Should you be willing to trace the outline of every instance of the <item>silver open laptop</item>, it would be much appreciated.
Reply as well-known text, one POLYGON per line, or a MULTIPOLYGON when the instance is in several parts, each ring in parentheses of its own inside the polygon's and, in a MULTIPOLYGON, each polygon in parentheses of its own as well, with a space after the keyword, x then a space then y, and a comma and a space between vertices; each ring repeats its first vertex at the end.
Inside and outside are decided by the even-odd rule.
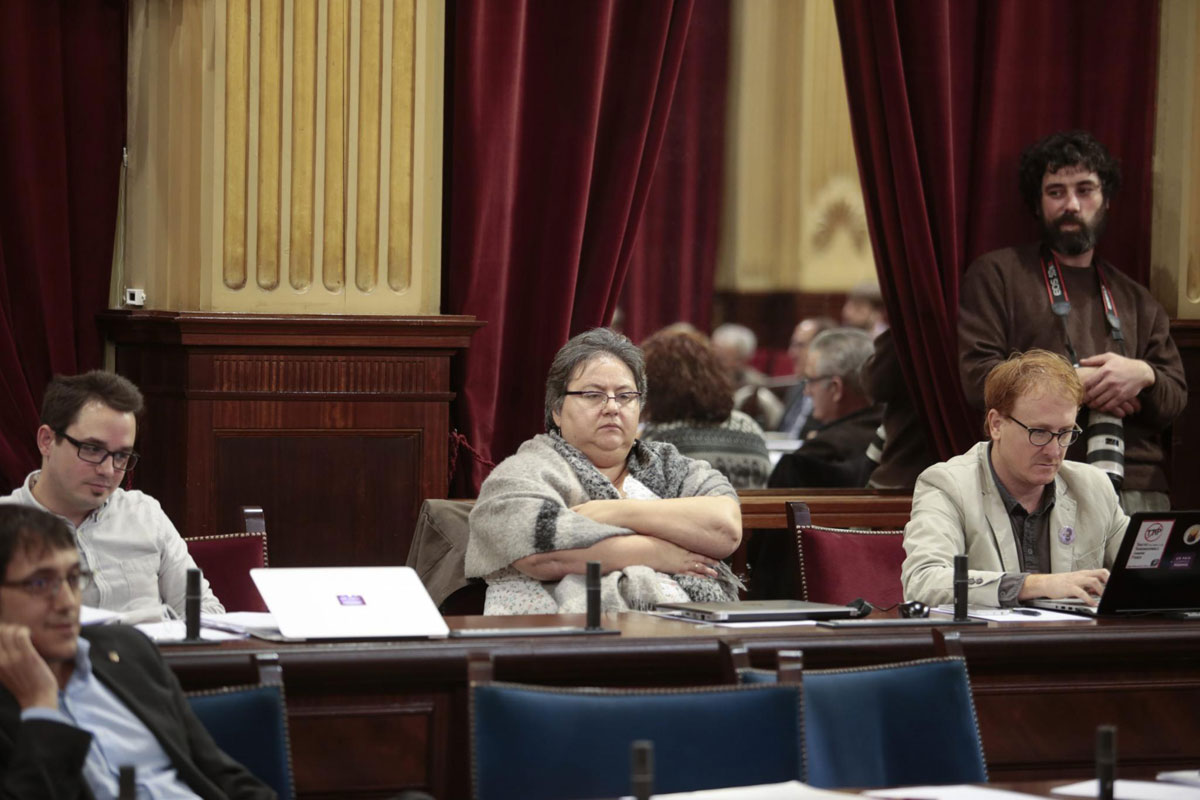
POLYGON ((1191 614, 1200 611, 1200 511, 1139 512, 1131 517, 1104 591, 1096 607, 1074 599, 1044 599, 1029 601, 1028 605, 1047 609, 1098 616, 1157 613, 1191 614))
POLYGON ((406 567, 313 567, 309 568, 261 568, 251 570, 251 576, 283 635, 288 638, 321 639, 409 638, 447 637, 449 631, 447 625, 413 569, 406 567))

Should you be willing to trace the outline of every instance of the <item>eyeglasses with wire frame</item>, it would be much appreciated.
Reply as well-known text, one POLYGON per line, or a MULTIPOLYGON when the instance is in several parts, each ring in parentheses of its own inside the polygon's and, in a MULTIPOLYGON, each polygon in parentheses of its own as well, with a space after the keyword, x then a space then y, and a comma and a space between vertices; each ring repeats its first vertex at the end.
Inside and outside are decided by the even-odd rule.
POLYGON ((1026 430, 1031 444, 1037 447, 1041 447, 1050 443, 1053 439, 1057 439, 1060 447, 1067 448, 1075 442, 1083 432, 1078 426, 1065 430, 1056 432, 1038 428, 1031 428, 1010 415, 1004 415, 1026 430))
POLYGON ((585 390, 581 391, 565 391, 564 396, 577 396, 590 407, 600 408, 607 404, 610 399, 616 402, 618 408, 623 408, 631 404, 640 401, 643 393, 635 391, 620 392, 612 395, 605 392, 593 390, 585 390))
POLYGON ((71 443, 77 450, 78 457, 85 462, 101 466, 110 457, 112 458, 114 470, 128 471, 134 469, 140 457, 135 451, 110 451, 100 445, 89 442, 83 442, 72 437, 61 430, 55 430, 56 435, 71 443))
POLYGON ((65 576, 54 572, 38 572, 28 578, 22 580, 0 582, 0 586, 18 589, 35 596, 44 597, 53 597, 58 595, 64 582, 76 593, 82 592, 92 582, 93 572, 85 570, 73 570, 65 576))

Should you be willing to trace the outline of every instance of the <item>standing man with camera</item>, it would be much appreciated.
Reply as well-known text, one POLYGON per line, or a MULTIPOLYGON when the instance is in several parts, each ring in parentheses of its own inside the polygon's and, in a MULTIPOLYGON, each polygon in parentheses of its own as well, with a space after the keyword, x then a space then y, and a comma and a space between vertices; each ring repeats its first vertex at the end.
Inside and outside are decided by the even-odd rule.
POLYGON ((981 255, 968 269, 960 290, 959 349, 962 385, 970 404, 982 409, 983 383, 990 370, 1014 351, 1042 348, 1065 355, 1076 368, 1084 387, 1084 402, 1078 422, 1084 433, 1067 454, 1069 459, 1090 462, 1107 473, 1118 491, 1126 513, 1170 508, 1163 462, 1163 430, 1183 411, 1187 400, 1186 381, 1177 349, 1170 336, 1168 315, 1148 291, 1095 254, 1097 242, 1104 228, 1111 200, 1121 184, 1119 164, 1087 131, 1055 133, 1022 152, 1018 178, 1023 200, 1039 223, 1041 241, 981 255))

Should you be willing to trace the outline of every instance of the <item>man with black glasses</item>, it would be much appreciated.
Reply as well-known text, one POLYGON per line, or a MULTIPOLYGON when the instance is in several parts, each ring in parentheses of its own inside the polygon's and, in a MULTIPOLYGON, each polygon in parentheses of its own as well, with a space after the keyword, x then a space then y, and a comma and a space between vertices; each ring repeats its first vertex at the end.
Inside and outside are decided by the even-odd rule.
POLYGON ((62 519, 39 509, 9 505, 0 507, 0 796, 19 798, 116 798, 121 766, 133 766, 137 797, 266 800, 277 795, 220 750, 193 714, 179 684, 152 642, 136 630, 122 625, 80 627, 80 598, 93 576, 82 567, 71 530, 62 519))
MULTIPOLYGON (((139 491, 122 490, 119 485, 139 461, 135 450, 136 418, 143 408, 143 398, 136 386, 121 376, 98 370, 75 376, 56 376, 46 388, 36 440, 43 459, 41 469, 30 474, 22 487, 0 501, 37 507, 58 515, 72 527, 83 565, 96 576, 83 595, 83 604, 120 612, 124 622, 138 622, 180 617, 184 614, 186 570, 195 566, 181 537, 156 500, 139 491)), ((221 613, 225 610, 202 579, 202 612, 221 613)))
POLYGON ((903 535, 906 558, 901 572, 905 599, 937 605, 953 601, 953 556, 968 555, 968 595, 970 604, 1005 608, 1029 599, 1074 597, 1094 605, 1106 582, 1128 522, 1107 475, 1094 465, 1063 460, 1068 448, 1082 433, 1075 418, 1084 397, 1083 383, 1067 359, 1044 350, 1032 350, 996 365, 985 381, 987 439, 964 454, 926 469, 917 480, 910 520, 903 535))

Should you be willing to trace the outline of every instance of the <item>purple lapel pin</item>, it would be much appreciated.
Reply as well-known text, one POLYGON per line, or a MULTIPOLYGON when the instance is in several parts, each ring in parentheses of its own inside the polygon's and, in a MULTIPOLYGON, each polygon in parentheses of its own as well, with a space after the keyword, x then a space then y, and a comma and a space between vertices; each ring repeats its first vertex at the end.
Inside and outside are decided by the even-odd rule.
POLYGON ((1060 529, 1058 536, 1060 542, 1065 545, 1071 545, 1075 539, 1075 533, 1073 527, 1069 526, 1065 526, 1060 529))

